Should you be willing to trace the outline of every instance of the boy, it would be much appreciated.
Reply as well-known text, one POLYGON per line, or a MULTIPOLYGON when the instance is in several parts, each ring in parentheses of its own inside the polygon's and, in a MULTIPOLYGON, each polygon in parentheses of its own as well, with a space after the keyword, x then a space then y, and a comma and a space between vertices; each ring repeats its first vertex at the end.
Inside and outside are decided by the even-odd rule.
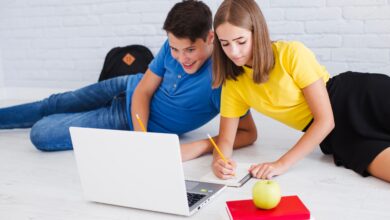
MULTIPOLYGON (((42 151, 71 150, 72 146, 69 133, 69 126, 142 131, 135 116, 137 113, 145 125, 147 131, 181 134, 195 129, 205 124, 219 113, 220 95, 221 89, 211 89, 211 57, 214 36, 211 30, 212 17, 210 9, 203 3, 195 0, 188 0, 176 4, 170 11, 164 23, 164 29, 167 33, 168 38, 144 75, 140 74, 129 76, 118 77, 87 86, 76 91, 53 95, 41 101, 0 109, 0 129, 13 128, 32 127, 30 137, 33 144, 42 151)), ((256 129, 250 112, 240 120, 235 146, 240 147, 253 143, 256 139, 256 129)), ((205 139, 181 145, 182 160, 189 160, 211 151, 213 146, 205 139)))

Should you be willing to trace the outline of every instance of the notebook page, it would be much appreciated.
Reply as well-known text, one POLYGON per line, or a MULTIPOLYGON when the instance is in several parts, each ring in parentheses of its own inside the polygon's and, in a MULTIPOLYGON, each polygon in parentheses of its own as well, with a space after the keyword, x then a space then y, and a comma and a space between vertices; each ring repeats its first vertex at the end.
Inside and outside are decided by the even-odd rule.
POLYGON ((205 182, 212 183, 223 184, 228 186, 239 187, 243 184, 248 180, 250 179, 250 175, 248 172, 248 170, 251 164, 247 163, 237 163, 237 167, 236 170, 235 175, 236 176, 231 179, 225 180, 220 179, 214 175, 214 173, 210 170, 208 170, 206 174, 202 176, 198 179, 188 178, 185 179, 190 180, 205 182))

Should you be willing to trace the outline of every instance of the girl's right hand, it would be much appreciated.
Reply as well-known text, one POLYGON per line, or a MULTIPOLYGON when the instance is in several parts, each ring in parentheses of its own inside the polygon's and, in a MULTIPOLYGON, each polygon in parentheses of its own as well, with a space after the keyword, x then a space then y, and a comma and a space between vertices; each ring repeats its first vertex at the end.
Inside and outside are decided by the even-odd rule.
POLYGON ((227 163, 225 163, 223 159, 219 158, 217 158, 213 160, 212 165, 212 169, 214 173, 218 178, 223 179, 229 179, 233 178, 235 174, 235 170, 237 166, 235 162, 233 160, 229 159, 227 159, 227 163))
POLYGON ((254 178, 263 179, 270 179, 275 176, 285 173, 289 168, 289 167, 279 161, 274 161, 276 162, 270 162, 262 163, 251 165, 251 166, 248 171, 251 173, 254 178))

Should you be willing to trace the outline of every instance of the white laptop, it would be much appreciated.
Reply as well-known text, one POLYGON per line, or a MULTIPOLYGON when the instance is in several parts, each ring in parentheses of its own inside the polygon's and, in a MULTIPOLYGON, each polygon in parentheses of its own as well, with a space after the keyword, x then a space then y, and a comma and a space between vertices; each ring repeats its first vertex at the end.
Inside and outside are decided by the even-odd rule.
POLYGON ((178 136, 173 134, 151 133, 127 131, 71 127, 70 132, 78 169, 85 198, 91 201, 141 209, 187 216, 192 215, 208 202, 226 187, 225 185, 190 181, 185 182, 181 159, 180 148, 178 136))

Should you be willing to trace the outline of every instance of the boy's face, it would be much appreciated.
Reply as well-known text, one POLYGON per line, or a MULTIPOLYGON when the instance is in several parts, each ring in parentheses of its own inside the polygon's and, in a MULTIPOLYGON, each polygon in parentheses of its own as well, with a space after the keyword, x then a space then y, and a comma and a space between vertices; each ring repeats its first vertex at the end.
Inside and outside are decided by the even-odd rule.
POLYGON ((174 58, 181 64, 185 72, 189 74, 193 74, 199 70, 205 61, 211 56, 213 47, 213 36, 214 36, 213 32, 210 32, 207 37, 206 41, 200 38, 199 38, 194 42, 187 38, 179 38, 175 37, 172 33, 168 33, 168 38, 171 49, 171 53, 174 58))

